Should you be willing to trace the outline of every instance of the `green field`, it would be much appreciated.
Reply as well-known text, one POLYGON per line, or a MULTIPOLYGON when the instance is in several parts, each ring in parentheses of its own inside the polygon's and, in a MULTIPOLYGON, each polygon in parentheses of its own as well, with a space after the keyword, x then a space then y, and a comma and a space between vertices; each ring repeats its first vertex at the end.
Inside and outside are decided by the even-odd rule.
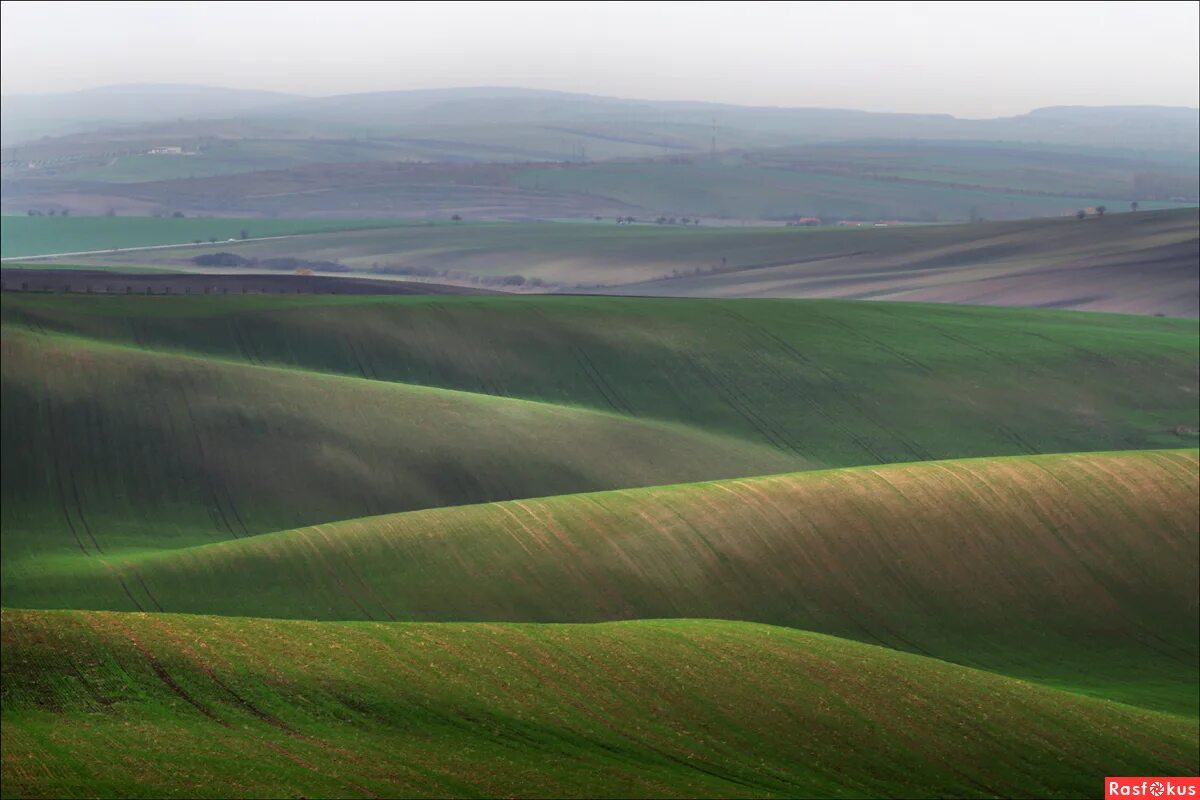
POLYGON ((58 253, 71 253, 122 248, 188 244, 197 241, 239 239, 243 230, 252 238, 294 235, 326 231, 397 226, 397 221, 375 220, 239 219, 126 217, 94 217, 4 216, 0 221, 0 256, 7 258, 22 258, 58 253))
MULTIPOLYGON (((44 295, 0 294, 2 693, 3 797, 112 796, 1091 796, 1105 774, 1194 774, 1200 767, 1200 549, 1197 432, 1200 329, 1196 320, 980 306, 811 300, 664 299, 586 296, 44 295)), ((648 236, 750 236, 753 231, 655 231, 648 236)))
POLYGON ((834 634, 1193 717, 1200 711, 1197 593, 1200 573, 1196 450, 971 460, 850 469, 439 509, 329 524, 205 546, 122 555, 109 549, 25 561, 7 574, 6 598, 19 607, 140 610, 313 619, 572 622, 681 617, 751 620, 834 634))
POLYGON ((353 516, 461 503, 795 469, 805 460, 766 445, 668 422, 632 418, 598 410, 428 387, 166 354, 4 329, 3 347, 4 508, 3 571, 22 570, 26 555, 80 552, 111 554, 129 549, 183 546, 353 516))
POLYGON ((799 631, 740 623, 703 621, 637 622, 595 626, 441 625, 278 622, 232 618, 4 610, 4 796, 370 796, 630 796, 634 797, 1091 796, 1104 774, 1187 774, 1199 759, 1193 721, 1060 692, 915 656, 799 631))
MULTIPOLYGON (((376 391, 401 384, 531 401, 544 408, 584 409, 728 437, 813 467, 994 455, 1186 446, 1195 443, 1175 431, 1194 422, 1198 347, 1195 321, 1027 310, 831 301, 729 301, 575 297, 163 297, 9 296, 0 307, 14 356, 6 360, 6 380, 33 399, 47 400, 46 380, 76 383, 88 403, 111 403, 114 413, 127 406, 131 392, 114 377, 127 370, 137 385, 156 386, 153 370, 207 368, 250 378, 265 367, 279 367, 299 385, 314 380, 331 399, 339 387, 376 391), (45 347, 85 366, 93 358, 122 361, 128 370, 97 368, 112 384, 112 401, 103 381, 78 380, 81 371, 39 369, 45 347)), ((42 437, 45 430, 22 419, 12 427, 42 437)), ((311 413, 331 425, 318 402, 311 413)), ((132 424, 149 419, 145 413, 131 413, 132 424)), ((104 447, 89 435, 71 438, 104 447)), ((220 394, 234 404, 235 389, 220 394)))

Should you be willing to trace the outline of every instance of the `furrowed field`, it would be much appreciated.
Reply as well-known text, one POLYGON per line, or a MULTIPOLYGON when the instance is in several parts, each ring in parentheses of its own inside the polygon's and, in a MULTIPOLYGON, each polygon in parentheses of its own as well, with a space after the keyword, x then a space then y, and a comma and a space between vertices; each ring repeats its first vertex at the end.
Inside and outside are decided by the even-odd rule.
POLYGON ((1188 774, 1200 770, 1200 552, 1197 427, 1200 339, 1196 320, 931 304, 556 296, 52 295, 6 292, 0 297, 2 462, 3 796, 1091 796, 1105 774, 1188 774))
POLYGON ((1168 774, 1193 770, 1198 757, 1194 721, 1078 696, 894 651, 789 629, 715 621, 634 622, 595 626, 527 625, 418 625, 284 622, 230 618, 4 610, 4 791, 7 796, 495 796, 823 796, 1088 796, 1103 773, 1168 774))
POLYGON ((1150 796, 1200 772, 1200 118, 1176 79, 1195 52, 1195 4, 988 11, 940 2, 850 15, 805 4, 537 8, 538 33, 514 49, 504 26, 529 29, 529 16, 475 3, 462 18, 383 2, 260 17, 228 3, 195 4, 193 17, 112 3, 90 17, 4 2, 4 38, 26 47, 27 76, 5 74, 0 177, 0 800, 152 798, 944 798, 1085 800, 1112 793, 1109 775, 1150 796), (635 80, 641 100, 518 86, 421 87, 421 75, 554 78, 564 56, 598 84, 635 80), (669 49, 676 67, 692 56, 688 99, 662 100, 661 68, 669 49), (236 87, 179 84, 199 56, 237 73, 236 87), (144 11, 169 47, 159 54, 136 46, 144 11), (142 82, 72 90, 70 82, 120 73, 142 82), (774 47, 808 33, 837 46, 774 47))
POLYGON ((849 637, 1185 714, 1197 714, 1200 616, 1194 603, 1200 584, 1196 450, 972 460, 848 469, 441 509, 348 521, 211 545, 121 556, 106 552, 60 557, 9 578, 5 594, 21 607, 166 611, 320 619, 588 622, 637 618, 702 617, 766 622, 849 637))

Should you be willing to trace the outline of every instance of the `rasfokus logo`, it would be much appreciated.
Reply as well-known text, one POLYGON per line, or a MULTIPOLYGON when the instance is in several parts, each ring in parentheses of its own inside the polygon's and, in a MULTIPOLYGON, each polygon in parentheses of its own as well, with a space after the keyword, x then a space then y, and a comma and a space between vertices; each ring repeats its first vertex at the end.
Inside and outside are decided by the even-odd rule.
POLYGON ((1112 800, 1116 798, 1200 798, 1200 777, 1106 777, 1105 782, 1105 800, 1112 800))

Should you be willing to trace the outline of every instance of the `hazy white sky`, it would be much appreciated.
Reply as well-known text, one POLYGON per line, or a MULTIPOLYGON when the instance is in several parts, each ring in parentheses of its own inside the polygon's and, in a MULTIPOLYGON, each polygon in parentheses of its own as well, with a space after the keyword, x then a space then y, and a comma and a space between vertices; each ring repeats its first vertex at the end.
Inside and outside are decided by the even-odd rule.
POLYGON ((315 95, 384 90, 479 85, 519 86, 641 98, 705 100, 756 105, 816 106, 991 116, 1020 113, 1039 106, 1067 104, 1200 104, 1200 2, 736 3, 441 3, 3 2, 0 29, 0 87, 5 94, 69 90, 116 83, 167 82, 268 89, 315 95))

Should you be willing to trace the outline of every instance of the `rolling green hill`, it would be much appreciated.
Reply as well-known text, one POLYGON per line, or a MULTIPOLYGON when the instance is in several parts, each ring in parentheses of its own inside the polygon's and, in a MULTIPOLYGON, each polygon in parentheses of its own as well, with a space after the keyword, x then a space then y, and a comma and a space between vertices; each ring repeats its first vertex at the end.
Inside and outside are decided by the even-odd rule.
POLYGON ((103 553, 26 562, 21 573, 10 572, 5 601, 23 607, 143 610, 318 619, 571 622, 680 617, 751 620, 825 632, 1196 716, 1200 651, 1200 546, 1197 454, 1195 450, 970 460, 836 470, 439 509, 341 522, 199 547, 120 557, 103 553))
MULTIPOLYGON (((155 297, 39 296, 8 293, 0 301, 0 313, 9 330, 63 334, 175 356, 183 354, 260 365, 441 388, 605 411, 627 417, 676 423, 766 446, 815 466, 841 466, 975 456, 1184 446, 1194 444, 1198 343, 1196 321, 1011 309, 789 300, 740 301, 538 296, 516 297, 155 297)), ((9 370, 36 397, 45 397, 34 355, 27 370, 9 370)))
POLYGON ((1199 338, 1195 321, 1038 310, 841 301, 665 299, 576 296, 4 295, 0 296, 3 649, 3 796, 305 795, 1081 796, 1103 775, 1193 773, 1200 753, 1197 451, 1093 452, 1195 446, 1199 338))
POLYGON ((1197 362, 1196 324, 1178 320, 993 309, 797 301, 734 302, 552 297, 170 297, 36 296, 3 295, 3 541, 5 584, 46 557, 184 546, 374 514, 449 505, 820 468, 989 455, 1194 445, 1197 362))
POLYGON ((3 571, 6 576, 27 568, 26 557, 175 547, 372 513, 500 499, 798 468, 804 460, 770 447, 673 424, 560 405, 153 352, 3 329, 3 571))
POLYGON ((1188 774, 1200 760, 1194 721, 1060 692, 915 656, 799 631, 738 623, 699 621, 641 622, 591 626, 357 624, 286 622, 228 618, 4 610, 3 615, 4 795, 16 797, 107 796, 756 796, 1010 796, 1077 797, 1093 794, 1103 774, 1188 774))

